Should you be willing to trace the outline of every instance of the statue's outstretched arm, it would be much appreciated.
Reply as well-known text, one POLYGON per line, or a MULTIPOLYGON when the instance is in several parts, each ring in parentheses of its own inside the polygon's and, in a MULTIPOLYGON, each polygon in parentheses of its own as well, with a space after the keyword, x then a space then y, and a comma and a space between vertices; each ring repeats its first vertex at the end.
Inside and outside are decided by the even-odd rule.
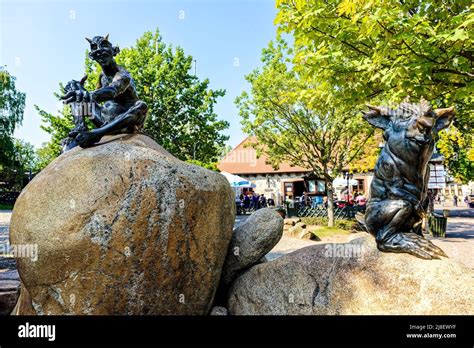
POLYGON ((123 74, 114 78, 114 79, 110 85, 100 88, 90 93, 90 98, 92 101, 101 102, 107 101, 115 98, 122 93, 129 87, 131 79, 127 74, 123 74))

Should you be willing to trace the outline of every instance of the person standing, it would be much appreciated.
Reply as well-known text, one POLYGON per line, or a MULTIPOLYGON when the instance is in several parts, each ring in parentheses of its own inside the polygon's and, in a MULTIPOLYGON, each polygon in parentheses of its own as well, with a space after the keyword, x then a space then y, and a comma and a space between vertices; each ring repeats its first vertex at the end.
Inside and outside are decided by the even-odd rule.
POLYGON ((304 194, 300 196, 299 200, 300 206, 305 206, 305 198, 304 194))
POLYGON ((429 203, 428 204, 428 212, 430 213, 434 212, 434 201, 435 197, 434 196, 434 192, 432 190, 428 190, 427 195, 429 203))
POLYGON ((364 207, 366 205, 367 201, 365 197, 362 193, 359 193, 355 198, 355 202, 356 202, 358 206, 364 207))
POLYGON ((259 202, 260 200, 260 208, 265 208, 267 206, 267 202, 266 198, 264 194, 261 194, 260 197, 259 202))
POLYGON ((329 197, 325 196, 323 198, 323 204, 324 208, 328 209, 326 208, 328 208, 328 198, 329 197))
POLYGON ((250 208, 251 202, 251 200, 248 194, 245 194, 244 197, 243 201, 244 205, 244 209, 247 210, 251 209, 250 208))
POLYGON ((259 195, 255 192, 254 191, 252 198, 252 205, 254 210, 258 210, 259 208, 258 203, 259 205, 259 195))
POLYGON ((268 206, 272 206, 271 207, 275 206, 275 202, 273 198, 271 196, 268 200, 268 206))
POLYGON ((453 203, 456 208, 458 205, 457 206, 458 202, 458 196, 455 194, 453 197, 453 203))

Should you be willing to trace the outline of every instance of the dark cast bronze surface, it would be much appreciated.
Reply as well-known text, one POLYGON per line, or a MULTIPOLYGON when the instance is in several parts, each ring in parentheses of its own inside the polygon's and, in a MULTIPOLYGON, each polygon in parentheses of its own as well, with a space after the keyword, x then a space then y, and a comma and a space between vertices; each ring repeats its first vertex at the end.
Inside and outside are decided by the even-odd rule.
POLYGON ((365 216, 357 218, 375 238, 379 250, 386 252, 408 253, 424 259, 437 259, 441 256, 447 257, 445 253, 431 242, 423 237, 422 228, 422 219, 425 214, 428 205, 427 192, 427 185, 429 178, 429 169, 428 162, 432 156, 438 132, 450 125, 454 117, 454 107, 442 109, 433 109, 428 102, 423 99, 418 103, 411 103, 407 100, 399 105, 396 109, 369 106, 370 111, 364 114, 365 120, 374 126, 383 130, 385 143, 374 170, 374 178, 371 184, 371 195, 367 205, 365 216))
POLYGON ((100 141, 104 135, 135 132, 143 127, 148 108, 146 104, 138 98, 134 82, 129 72, 117 64, 114 58, 119 52, 119 48, 111 44, 108 33, 105 37, 97 36, 92 39, 85 38, 90 44, 90 50, 89 57, 100 64, 102 69, 98 89, 89 92, 84 87, 87 75, 81 81, 71 80, 64 89, 64 94, 61 98, 65 103, 73 104, 74 126, 65 142, 65 151, 78 145, 84 148, 89 147, 100 141), (85 121, 85 117, 89 117, 96 129, 89 130, 85 121))

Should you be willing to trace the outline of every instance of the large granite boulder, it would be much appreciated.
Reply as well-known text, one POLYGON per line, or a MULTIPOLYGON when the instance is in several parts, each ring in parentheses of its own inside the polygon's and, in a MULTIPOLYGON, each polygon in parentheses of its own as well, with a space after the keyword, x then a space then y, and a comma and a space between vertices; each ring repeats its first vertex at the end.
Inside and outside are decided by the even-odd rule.
POLYGON ((23 191, 16 203, 11 220, 10 237, 11 244, 38 244, 38 257, 36 262, 26 258, 17 259, 22 288, 17 310, 19 314, 209 314, 232 233, 235 209, 232 189, 222 175, 176 159, 148 137, 141 135, 121 135, 104 138, 101 145, 86 149, 76 148, 60 156, 34 178, 23 191))
POLYGON ((278 242, 282 238, 284 220, 274 209, 268 208, 264 208, 258 210, 253 213, 243 222, 236 227, 233 233, 228 252, 223 268, 221 281, 224 288, 229 285, 239 272, 259 262, 278 242))
POLYGON ((214 305, 220 306, 225 305, 228 295, 229 289, 234 279, 242 272, 254 265, 267 262, 265 255, 278 243, 282 236, 283 232, 284 219, 276 210, 268 208, 264 208, 258 210, 250 215, 245 221, 236 226, 234 230, 222 271, 222 275, 215 299, 214 305))
POLYGON ((237 278, 230 291, 227 307, 231 315, 383 315, 427 315, 474 314, 474 271, 450 259, 436 260, 422 260, 407 254, 383 253, 377 250, 373 237, 368 236, 342 244, 321 244, 301 249, 272 261, 254 266, 237 278))

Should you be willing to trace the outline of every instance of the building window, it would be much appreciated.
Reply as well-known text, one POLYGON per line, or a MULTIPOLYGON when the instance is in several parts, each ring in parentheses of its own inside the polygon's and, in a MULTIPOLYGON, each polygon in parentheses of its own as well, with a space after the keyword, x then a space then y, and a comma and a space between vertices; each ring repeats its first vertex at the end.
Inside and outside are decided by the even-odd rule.
POLYGON ((355 188, 356 192, 364 192, 365 184, 365 180, 363 179, 356 179, 358 183, 356 187, 355 188))
POLYGON ((308 183, 308 192, 312 193, 315 192, 316 192, 316 181, 314 180, 309 180, 308 183))
POLYGON ((326 192, 325 181, 319 180, 317 181, 318 187, 318 192, 320 193, 324 193, 326 192))
POLYGON ((319 193, 325 193, 326 189, 325 186, 325 182, 322 180, 309 180, 307 181, 308 189, 308 193, 314 193, 312 194, 319 193))

